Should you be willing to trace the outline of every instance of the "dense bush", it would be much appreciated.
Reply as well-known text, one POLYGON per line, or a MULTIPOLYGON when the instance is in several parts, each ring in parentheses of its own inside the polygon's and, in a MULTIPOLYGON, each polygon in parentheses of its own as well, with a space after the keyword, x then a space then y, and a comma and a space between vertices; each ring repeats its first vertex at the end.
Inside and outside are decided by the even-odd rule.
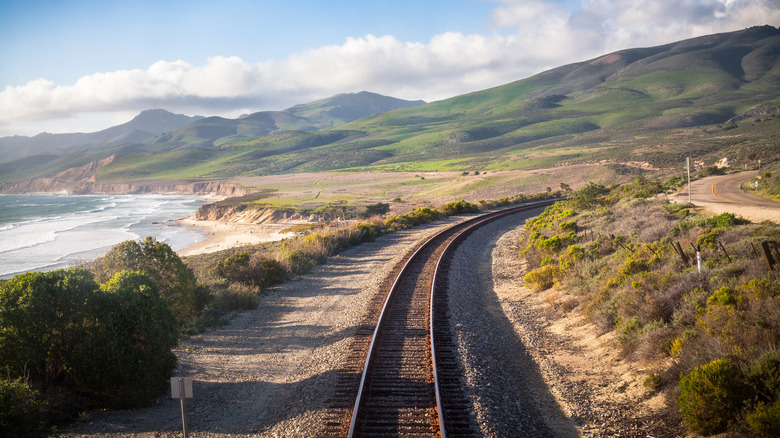
POLYGON ((390 205, 387 203, 380 203, 382 202, 374 204, 366 205, 366 209, 364 213, 360 214, 360 218, 369 218, 373 216, 380 216, 384 215, 390 211, 390 205))
POLYGON ((554 284, 556 277, 560 275, 560 268, 556 265, 548 264, 530 271, 524 276, 524 280, 530 287, 536 291, 542 291, 551 288, 554 284))
POLYGON ((126 270, 144 272, 157 286, 160 293, 167 302, 179 321, 184 321, 199 314, 207 304, 209 297, 208 289, 198 284, 192 271, 166 243, 156 241, 153 237, 148 237, 142 241, 125 241, 115 246, 104 256, 91 263, 90 268, 95 274, 98 282, 105 282, 118 272, 126 270))
POLYGON ((39 399, 40 395, 20 379, 9 381, 0 379, 0 431, 4 437, 14 438, 33 437, 40 437, 48 435, 45 422, 45 404, 39 399))
POLYGON ((727 427, 734 421, 740 411, 747 392, 741 373, 738 367, 725 359, 719 359, 696 368, 689 374, 682 376, 680 383, 681 393, 679 397, 680 410, 686 426, 692 431, 706 436, 726 431, 727 427))
POLYGON ((385 220, 385 225, 390 231, 394 230, 410 228, 416 226, 426 224, 441 218, 444 215, 439 211, 435 209, 427 207, 423 207, 414 210, 410 213, 394 216, 386 221, 385 220))
POLYGON ((589 182, 586 186, 574 192, 569 198, 573 206, 577 209, 582 210, 594 208, 604 205, 607 201, 605 195, 609 194, 609 189, 602 185, 589 182))
POLYGON ((121 408, 139 407, 151 403, 155 397, 164 391, 176 365, 176 357, 172 351, 178 343, 178 332, 176 319, 167 304, 158 293, 155 283, 142 273, 122 271, 101 286, 94 300, 94 318, 86 331, 86 337, 76 348, 70 362, 69 376, 80 390, 87 393, 102 406, 121 408))
POLYGON ((283 282, 287 274, 284 267, 279 261, 265 257, 250 255, 246 250, 232 255, 223 260, 218 261, 214 270, 218 276, 225 279, 229 283, 239 283, 252 286, 261 287, 265 287, 283 282))
POLYGON ((358 243, 369 242, 373 242, 380 235, 382 231, 380 227, 374 224, 368 223, 358 223, 356 226, 358 231, 360 235, 358 243))
POLYGON ((316 264, 315 260, 307 256, 303 251, 295 249, 282 252, 280 255, 280 262, 291 276, 295 276, 304 274, 310 272, 311 270, 316 264))
POLYGON ((476 213, 480 211, 479 207, 475 204, 467 202, 464 200, 459 200, 459 201, 448 203, 441 206, 439 210, 445 215, 450 216, 465 214, 470 213, 476 213))
POLYGON ((232 255, 223 260, 218 261, 215 270, 217 275, 225 279, 229 282, 234 282, 248 284, 252 284, 250 261, 251 257, 249 253, 244 251, 232 255))
POLYGON ((260 303, 260 297, 261 291, 258 286, 248 285, 241 283, 231 283, 225 288, 221 288, 215 291, 214 305, 219 306, 218 310, 224 311, 245 310, 255 309, 260 303))
POLYGON ((16 276, 7 282, 0 284, 0 369, 9 373, 12 378, 29 377, 30 381, 46 386, 62 381, 74 352, 80 342, 84 342, 87 337, 85 332, 88 322, 95 316, 91 304, 95 298, 97 287, 92 274, 81 267, 65 270, 59 270, 43 273, 27 273, 16 276))
POLYGON ((253 273, 252 278, 252 284, 258 287, 263 288, 273 285, 282 283, 285 279, 287 275, 283 265, 278 261, 274 259, 260 256, 253 256, 250 265, 253 273))
MULTIPOLYGON (((10 379, 28 378, 31 386, 49 393, 69 393, 85 399, 96 406, 109 407, 133 407, 147 404, 164 390, 177 361, 171 351, 178 342, 178 330, 176 320, 167 303, 159 294, 155 282, 139 272, 119 272, 102 286, 97 285, 91 272, 79 267, 65 270, 22 274, 0 285, 0 367, 6 371, 10 379)), ((0 415, 9 414, 4 410, 0 415)))

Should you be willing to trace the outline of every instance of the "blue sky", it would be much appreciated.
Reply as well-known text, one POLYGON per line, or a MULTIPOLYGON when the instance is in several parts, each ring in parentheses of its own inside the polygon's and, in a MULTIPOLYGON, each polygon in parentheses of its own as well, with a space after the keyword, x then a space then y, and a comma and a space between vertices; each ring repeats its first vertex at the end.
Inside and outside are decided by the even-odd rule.
POLYGON ((44 132, 88 132, 125 122, 143 109, 162 108, 181 113, 235 117, 242 113, 287 107, 340 93, 367 90, 402 98, 432 101, 525 78, 543 70, 626 48, 655 45, 706 34, 737 30, 760 24, 780 25, 780 0, 574 0, 322 1, 242 0, 204 1, 115 1, 5 0, 0 7, 0 136, 44 132))
POLYGON ((59 1, 28 0, 4 2, 0 6, 0 54, 4 60, 14 60, 0 64, 0 85, 22 85, 31 79, 46 78, 59 83, 70 83, 87 74, 148 66, 159 60, 182 60, 195 64, 204 63, 213 56, 238 56, 250 63, 282 58, 292 53, 327 45, 343 43, 347 36, 392 35, 404 41, 427 41, 434 35, 455 29, 465 33, 490 32, 490 12, 493 6, 490 2, 451 0, 444 8, 441 2, 413 1, 249 1, 245 0, 197 1, 59 1))

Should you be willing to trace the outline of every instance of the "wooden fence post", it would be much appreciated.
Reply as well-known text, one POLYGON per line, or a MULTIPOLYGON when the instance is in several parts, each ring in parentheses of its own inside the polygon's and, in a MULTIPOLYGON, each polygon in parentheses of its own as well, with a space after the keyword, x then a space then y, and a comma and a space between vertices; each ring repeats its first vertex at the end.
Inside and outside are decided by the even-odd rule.
POLYGON ((719 245, 722 250, 727 258, 730 264, 732 261, 729 255, 724 246, 721 242, 718 242, 719 245))
POLYGON ((689 262, 687 255, 684 252, 679 242, 674 242, 673 245, 676 249, 678 253, 681 257, 685 265, 686 263, 686 266, 689 262))
POLYGON ((771 242, 770 242, 772 247, 774 250, 777 262, 780 262, 780 250, 778 247, 778 243, 773 241, 771 242))
POLYGON ((768 241, 764 241, 762 242, 761 243, 761 247, 766 261, 769 269, 770 269, 770 271, 774 270, 774 265, 775 267, 776 262, 772 256, 768 241))

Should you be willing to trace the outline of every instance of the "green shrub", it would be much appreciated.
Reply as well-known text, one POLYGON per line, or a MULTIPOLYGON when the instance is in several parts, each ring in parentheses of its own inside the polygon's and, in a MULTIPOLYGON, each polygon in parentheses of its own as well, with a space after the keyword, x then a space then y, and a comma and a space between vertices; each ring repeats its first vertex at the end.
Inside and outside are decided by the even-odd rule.
POLYGON ((358 231, 360 234, 360 238, 359 242, 373 242, 377 238, 381 231, 378 226, 368 223, 358 223, 356 226, 358 231))
POLYGON ((720 229, 714 228, 716 229, 709 229, 704 231, 701 236, 698 237, 695 244, 715 249, 718 237, 724 232, 720 229))
POLYGON ((645 378, 643 382, 643 386, 653 390, 658 389, 664 385, 663 377, 655 373, 651 373, 645 378))
POLYGON ((548 289, 552 287, 559 272, 559 268, 557 265, 547 264, 529 272, 524 276, 524 280, 534 291, 540 291, 548 289))
POLYGON ((330 237, 320 234, 313 234, 304 238, 300 249, 318 264, 323 264, 327 262, 327 258, 331 255, 332 249, 332 243, 330 237))
POLYGON ((560 251, 565 245, 564 239, 559 236, 552 236, 554 237, 539 240, 536 245, 537 249, 544 250, 554 253, 560 251))
POLYGON ((79 344, 70 360, 69 376, 83 392, 89 393, 91 398, 101 401, 103 405, 115 408, 129 408, 147 405, 165 390, 176 366, 176 357, 172 352, 178 341, 178 331, 176 319, 169 307, 159 294, 155 283, 142 273, 122 271, 101 286, 92 306, 93 320, 84 339, 79 344))
POLYGON ((315 261, 309 257, 303 252, 299 250, 290 250, 282 253, 280 256, 280 262, 285 268, 290 275, 301 275, 310 272, 312 268, 316 265, 315 261))
POLYGON ((665 211, 671 214, 676 215, 682 217, 687 217, 690 211, 688 204, 678 203, 673 203, 666 201, 662 206, 665 211))
POLYGON ((155 283, 143 274, 136 272, 119 272, 103 286, 98 286, 91 272, 78 268, 20 275, 0 285, 0 366, 13 378, 29 376, 31 383, 39 387, 53 388, 88 398, 99 406, 124 407, 145 405, 163 390, 177 360, 170 350, 177 344, 178 333, 176 320, 167 303, 159 294, 155 283))
POLYGON ((262 288, 281 283, 286 279, 287 273, 283 265, 277 260, 265 257, 260 257, 251 261, 251 270, 252 284, 262 288))
POLYGON ((740 368, 725 359, 718 359, 696 368, 690 373, 681 377, 680 384, 681 393, 678 399, 681 414, 686 425, 691 431, 703 435, 710 435, 726 431, 729 425, 735 421, 740 412, 746 396, 746 388, 740 368))
POLYGON ((724 286, 716 291, 707 299, 707 303, 708 307, 713 306, 733 306, 737 304, 739 296, 738 292, 730 287, 724 286))
POLYGON ((748 370, 746 379, 753 389, 754 397, 757 402, 770 404, 780 400, 780 349, 776 348, 767 352, 762 355, 751 364, 748 370))
POLYGON ((226 312, 237 310, 248 310, 256 308, 260 303, 261 292, 259 287, 255 286, 238 283, 232 283, 226 288, 217 290, 214 295, 213 307, 226 312))
POLYGON ((94 261, 91 266, 98 282, 102 283, 109 280, 116 273, 122 271, 140 271, 147 275, 157 286, 160 293, 167 302, 180 322, 200 313, 208 302, 209 296, 208 289, 199 285, 192 271, 166 243, 156 241, 153 237, 148 237, 142 241, 125 241, 115 246, 104 256, 94 261))
POLYGON ((34 272, 18 275, 0 285, 0 370, 9 373, 12 378, 29 376, 31 381, 41 383, 45 386, 62 380, 65 371, 77 345, 85 339, 85 323, 89 317, 87 305, 93 298, 98 287, 89 271, 79 267, 66 270, 56 270, 42 273, 34 272))
POLYGON ((384 215, 390 211, 390 205, 387 203, 379 203, 375 204, 366 205, 366 211, 359 216, 365 218, 369 218, 373 216, 380 216, 384 215))
POLYGON ((626 260, 621 267, 619 271, 621 275, 625 276, 629 276, 637 274, 648 270, 649 266, 648 261, 634 258, 634 256, 629 256, 626 260))
POLYGON ((247 252, 241 252, 234 254, 223 260, 218 261, 215 268, 217 275, 231 283, 235 282, 247 284, 252 283, 251 273, 250 272, 250 254, 247 252))
POLYGON ((624 190, 629 192, 631 197, 637 199, 645 199, 665 191, 664 185, 658 181, 648 180, 640 175, 635 177, 635 179, 629 186, 624 186, 624 190))
POLYGON ((577 223, 574 221, 567 221, 565 222, 561 222, 559 225, 559 229, 563 231, 573 231, 577 229, 577 223))
POLYGON ((588 184, 582 188, 574 192, 569 198, 575 208, 579 210, 583 210, 600 207, 606 203, 605 196, 610 192, 604 185, 588 182, 588 184))
POLYGON ((772 403, 760 403, 748 412, 745 416, 745 422, 748 428, 754 435, 764 437, 776 437, 780 436, 780 400, 777 400, 772 403))
POLYGON ((279 261, 267 257, 255 255, 251 256, 246 252, 240 252, 230 256, 227 258, 218 262, 215 267, 215 271, 217 275, 226 280, 231 284, 238 283, 249 286, 264 287, 283 282, 287 275, 285 268, 279 261))
POLYGON ((40 400, 37 391, 32 390, 29 385, 19 380, 12 381, 0 380, 0 430, 4 437, 14 438, 46 436, 45 419, 45 403, 40 400))
POLYGON ((414 210, 406 214, 393 216, 385 221, 385 225, 390 230, 404 229, 429 223, 442 217, 442 213, 440 211, 427 207, 423 207, 414 210))
POLYGON ((448 216, 452 216, 464 214, 469 213, 476 213, 480 211, 478 206, 475 204, 467 202, 464 200, 459 200, 459 201, 448 203, 441 206, 439 210, 444 214, 448 216))

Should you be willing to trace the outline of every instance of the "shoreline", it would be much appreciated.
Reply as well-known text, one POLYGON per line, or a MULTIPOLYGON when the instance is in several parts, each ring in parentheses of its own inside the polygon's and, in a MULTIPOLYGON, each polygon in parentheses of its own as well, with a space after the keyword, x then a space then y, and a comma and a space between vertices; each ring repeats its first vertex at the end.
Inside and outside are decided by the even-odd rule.
POLYGON ((289 228, 291 224, 251 224, 235 223, 219 221, 197 220, 191 216, 172 220, 178 225, 197 230, 205 239, 195 242, 188 246, 177 251, 180 257, 211 253, 239 246, 267 242, 278 241, 293 235, 289 233, 282 233, 282 230, 289 228))

